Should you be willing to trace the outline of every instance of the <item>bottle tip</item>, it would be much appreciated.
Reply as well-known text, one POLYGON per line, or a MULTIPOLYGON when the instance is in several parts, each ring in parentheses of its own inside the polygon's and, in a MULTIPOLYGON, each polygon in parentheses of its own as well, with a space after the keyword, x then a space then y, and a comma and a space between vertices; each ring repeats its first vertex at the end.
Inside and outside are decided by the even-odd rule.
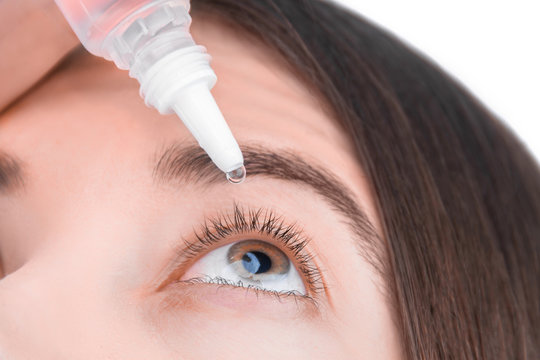
POLYGON ((226 173, 227 180, 231 183, 236 184, 242 183, 245 180, 246 176, 246 170, 244 166, 240 166, 240 167, 231 171, 226 173))

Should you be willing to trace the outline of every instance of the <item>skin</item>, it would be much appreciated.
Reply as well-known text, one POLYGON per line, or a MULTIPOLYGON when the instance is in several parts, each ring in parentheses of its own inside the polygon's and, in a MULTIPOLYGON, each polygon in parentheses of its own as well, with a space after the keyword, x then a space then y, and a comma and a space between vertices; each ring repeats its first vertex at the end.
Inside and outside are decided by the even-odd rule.
POLYGON ((53 0, 1 0, 0 5, 0 54, 4 54, 0 59, 0 73, 3 84, 9 84, 9 86, 0 86, 0 110, 20 96, 33 85, 36 81, 53 67, 70 51, 77 45, 78 40, 63 17, 53 0), (3 56, 6 54, 26 54, 23 58, 19 56, 3 56), (25 65, 21 67, 21 61, 25 65), (39 62, 34 60, 39 58, 39 62))
MULTIPOLYGON (((339 215, 313 191, 297 184, 261 177, 248 178, 241 186, 225 182, 212 185, 189 183, 158 185, 152 179, 152 168, 159 152, 173 143, 193 144, 193 139, 176 116, 161 116, 153 109, 147 108, 138 94, 138 83, 111 63, 80 51, 73 54, 63 66, 0 116, 0 150, 24 161, 25 187, 0 195, 0 248, 5 276, 0 281, 0 357, 10 359, 209 359, 285 358, 328 359, 400 359, 400 350, 396 327, 378 275, 358 253, 352 234, 339 215), (296 223, 310 240, 306 250, 314 256, 313 263, 320 269, 326 289, 311 302, 290 297, 279 300, 267 293, 213 284, 172 285, 156 292, 156 285, 169 275, 170 263, 181 238, 189 239, 205 220, 231 211, 235 202, 246 209, 271 209, 289 223, 296 223)), ((195 18, 191 29, 196 42, 206 45, 219 80, 212 92, 239 143, 292 151, 306 160, 331 171, 351 190, 354 197, 378 230, 379 221, 362 170, 354 157, 351 142, 317 99, 267 50, 211 19, 195 18)), ((254 238, 272 242, 269 237, 237 235, 223 243, 254 238)), ((197 266, 197 258, 186 267, 197 266)))

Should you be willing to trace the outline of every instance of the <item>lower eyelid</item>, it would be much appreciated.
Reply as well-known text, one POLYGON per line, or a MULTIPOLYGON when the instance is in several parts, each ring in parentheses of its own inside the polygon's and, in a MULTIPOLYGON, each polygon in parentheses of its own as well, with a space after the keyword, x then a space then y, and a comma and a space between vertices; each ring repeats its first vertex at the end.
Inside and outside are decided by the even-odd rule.
POLYGON ((192 281, 177 281, 170 284, 164 289, 161 304, 162 311, 169 312, 174 312, 186 310, 190 311, 221 312, 225 311, 244 314, 251 313, 255 316, 276 319, 281 319, 285 317, 313 317, 319 314, 319 307, 315 300, 307 296, 295 294, 277 294, 268 291, 230 285, 225 285, 192 281))

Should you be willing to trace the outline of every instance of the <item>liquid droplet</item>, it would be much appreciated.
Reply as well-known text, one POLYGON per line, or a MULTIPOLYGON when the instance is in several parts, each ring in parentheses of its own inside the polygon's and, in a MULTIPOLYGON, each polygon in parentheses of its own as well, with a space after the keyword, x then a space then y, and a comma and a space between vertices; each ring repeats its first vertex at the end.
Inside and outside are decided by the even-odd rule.
POLYGON ((245 180, 246 176, 246 170, 244 166, 241 166, 241 167, 226 173, 227 180, 231 183, 236 184, 242 183, 245 180))

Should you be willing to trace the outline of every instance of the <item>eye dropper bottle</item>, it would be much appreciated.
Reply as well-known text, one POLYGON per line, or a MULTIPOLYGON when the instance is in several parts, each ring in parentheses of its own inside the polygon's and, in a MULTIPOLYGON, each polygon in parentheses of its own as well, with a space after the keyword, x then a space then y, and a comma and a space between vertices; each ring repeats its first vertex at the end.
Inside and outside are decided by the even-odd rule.
POLYGON ((218 79, 209 64, 210 58, 204 47, 196 44, 188 31, 191 23, 189 0, 55 0, 81 42, 90 53, 113 61, 119 69, 129 70, 129 75, 140 82, 140 93, 148 106, 154 107, 162 114, 176 113, 184 123, 188 129, 218 168, 226 174, 228 180, 233 183, 241 183, 246 175, 241 151, 210 91, 218 79))

